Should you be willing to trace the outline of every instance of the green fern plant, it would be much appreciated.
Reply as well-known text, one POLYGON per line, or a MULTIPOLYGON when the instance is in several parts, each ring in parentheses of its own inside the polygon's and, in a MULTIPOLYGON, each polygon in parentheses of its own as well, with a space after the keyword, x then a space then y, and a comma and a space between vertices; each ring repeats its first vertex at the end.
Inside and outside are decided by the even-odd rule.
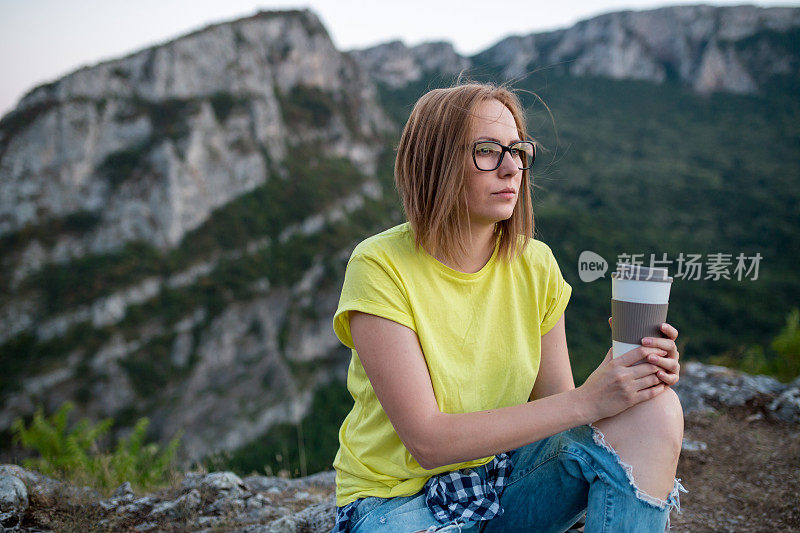
POLYGON ((141 418, 136 424, 132 434, 127 438, 120 439, 114 452, 111 456, 111 471, 115 473, 115 477, 131 480, 132 484, 144 487, 154 486, 164 481, 165 477, 172 465, 180 440, 180 435, 172 439, 163 450, 159 451, 158 445, 154 443, 144 444, 146 431, 150 421, 146 418, 141 418))
POLYGON ((181 436, 176 436, 162 449, 155 443, 145 443, 146 431, 150 421, 146 418, 139 419, 130 435, 118 440, 112 453, 103 450, 98 441, 107 435, 114 422, 110 417, 94 424, 83 418, 69 430, 67 426, 69 413, 75 408, 71 402, 66 402, 51 417, 45 417, 40 407, 28 427, 20 417, 12 423, 14 442, 38 453, 39 457, 23 460, 23 466, 79 484, 87 484, 104 491, 115 488, 124 481, 130 481, 135 488, 146 491, 162 485, 168 481, 181 436))

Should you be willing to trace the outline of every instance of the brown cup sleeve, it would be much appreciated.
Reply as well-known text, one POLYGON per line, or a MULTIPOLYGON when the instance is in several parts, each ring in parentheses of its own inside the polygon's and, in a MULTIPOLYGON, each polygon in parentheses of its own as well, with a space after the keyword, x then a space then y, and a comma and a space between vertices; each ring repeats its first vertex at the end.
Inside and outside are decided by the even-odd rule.
POLYGON ((662 304, 650 304, 629 302, 612 299, 612 337, 614 341, 632 344, 641 344, 641 339, 645 337, 667 337, 660 329, 660 325, 666 321, 668 307, 668 303, 662 304))

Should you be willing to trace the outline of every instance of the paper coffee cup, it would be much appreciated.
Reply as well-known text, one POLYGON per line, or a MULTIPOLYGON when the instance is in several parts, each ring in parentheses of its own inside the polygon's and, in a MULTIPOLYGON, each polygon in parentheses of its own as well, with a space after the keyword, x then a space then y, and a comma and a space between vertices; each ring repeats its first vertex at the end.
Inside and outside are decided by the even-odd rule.
POLYGON ((666 321, 670 289, 673 278, 668 276, 667 268, 652 268, 636 265, 622 263, 617 265, 617 270, 611 274, 612 282, 612 346, 614 358, 640 346, 642 337, 667 337, 660 331, 660 325, 666 321))

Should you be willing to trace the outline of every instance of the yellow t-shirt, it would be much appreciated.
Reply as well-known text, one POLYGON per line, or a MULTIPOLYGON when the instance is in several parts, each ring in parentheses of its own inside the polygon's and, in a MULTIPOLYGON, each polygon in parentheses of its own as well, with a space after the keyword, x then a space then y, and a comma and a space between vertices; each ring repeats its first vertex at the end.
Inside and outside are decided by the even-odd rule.
POLYGON ((423 469, 403 445, 378 400, 354 348, 349 325, 349 311, 355 310, 383 317, 416 331, 426 360, 439 410, 446 413, 465 413, 516 405, 528 401, 540 364, 541 336, 554 326, 566 308, 572 289, 563 278, 550 248, 540 241, 530 240, 522 255, 509 263, 499 258, 497 245, 487 264, 477 273, 462 273, 445 266, 421 248, 415 249, 413 232, 409 224, 405 223, 368 238, 356 247, 348 263, 339 305, 334 318, 334 330, 340 341, 353 350, 346 384, 355 402, 339 430, 340 447, 335 459, 337 505, 342 506, 359 498, 374 496, 385 498, 411 495, 419 491, 431 476, 442 472, 481 465, 491 460, 492 456, 430 470, 423 469))

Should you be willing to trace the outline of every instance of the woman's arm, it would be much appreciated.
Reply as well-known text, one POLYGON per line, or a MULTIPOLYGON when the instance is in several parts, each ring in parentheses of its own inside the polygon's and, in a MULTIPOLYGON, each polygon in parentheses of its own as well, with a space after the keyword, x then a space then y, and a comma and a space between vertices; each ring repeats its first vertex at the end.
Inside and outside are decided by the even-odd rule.
POLYGON ((651 353, 653 349, 640 348, 611 361, 610 354, 582 388, 568 390, 527 403, 498 409, 469 413, 451 414, 439 412, 425 360, 416 333, 407 327, 383 318, 359 312, 351 312, 350 327, 356 350, 379 401, 404 445, 423 468, 430 469, 484 457, 508 451, 579 425, 609 416, 656 395, 663 390, 663 385, 652 386, 661 381, 651 374, 657 369, 651 364, 629 365, 651 353))
MULTIPOLYGON (((575 388, 570 364, 565 332, 565 316, 563 313, 558 322, 541 339, 541 355, 540 366, 532 392, 530 396, 530 400, 538 399, 575 388)), ((666 385, 671 386, 678 382, 680 366, 678 362, 679 354, 674 342, 679 332, 669 324, 662 324, 661 328, 668 338, 654 338, 648 346, 656 348, 661 348, 662 352, 649 356, 648 361, 653 364, 662 367, 657 375, 666 385)), ((611 317, 608 324, 611 326, 611 317)))
POLYGON ((575 388, 568 353, 565 330, 565 317, 563 313, 558 321, 546 334, 541 337, 541 356, 539 370, 529 400, 539 399, 575 388))

